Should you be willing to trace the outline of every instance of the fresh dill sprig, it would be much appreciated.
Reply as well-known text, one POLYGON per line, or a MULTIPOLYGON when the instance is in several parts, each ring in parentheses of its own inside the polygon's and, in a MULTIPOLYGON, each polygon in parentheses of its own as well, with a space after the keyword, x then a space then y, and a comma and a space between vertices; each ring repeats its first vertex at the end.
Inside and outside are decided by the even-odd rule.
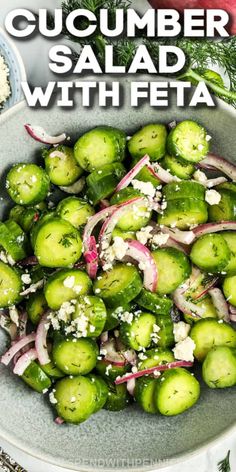
POLYGON ((218 468, 219 472, 231 472, 230 459, 230 450, 229 450, 225 459, 224 459, 218 463, 218 468))

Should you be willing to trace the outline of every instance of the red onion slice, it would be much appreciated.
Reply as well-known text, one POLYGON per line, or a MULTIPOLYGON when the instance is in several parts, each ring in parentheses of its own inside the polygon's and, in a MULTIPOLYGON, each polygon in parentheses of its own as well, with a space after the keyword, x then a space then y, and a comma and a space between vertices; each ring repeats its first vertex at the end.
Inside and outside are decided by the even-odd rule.
POLYGON ((63 133, 57 136, 52 136, 47 133, 42 127, 35 125, 25 124, 24 126, 29 135, 34 139, 44 144, 55 145, 61 143, 65 141, 67 137, 65 133, 63 133))
POLYGON ((125 188, 128 187, 128 186, 135 177, 141 170, 144 166, 149 164, 150 158, 148 155, 145 155, 126 175, 119 183, 116 188, 115 191, 116 192, 120 191, 120 190, 125 188))
POLYGON ((180 311, 185 314, 190 314, 195 318, 199 319, 200 318, 204 315, 204 309, 187 300, 186 300, 183 289, 179 287, 173 294, 173 300, 175 304, 180 311))
POLYGON ((90 238, 92 235, 92 233, 96 226, 99 222, 103 221, 114 213, 117 207, 116 205, 103 209, 94 215, 89 218, 84 230, 83 237, 83 242, 84 250, 85 254, 88 250, 89 252, 90 244, 90 238))
POLYGON ((38 357, 37 352, 35 348, 32 348, 22 355, 17 361, 13 370, 13 373, 17 375, 22 376, 27 368, 31 363, 33 361, 37 359, 38 357))
POLYGON ((181 244, 176 241, 171 237, 169 237, 168 241, 160 247, 166 248, 164 247, 171 247, 176 249, 182 252, 186 255, 188 256, 189 255, 189 251, 188 248, 185 247, 185 245, 181 244))
POLYGON ((130 381, 130 380, 139 378, 146 375, 151 375, 156 373, 154 372, 162 372, 173 368, 180 367, 192 367, 193 363, 192 362, 184 361, 177 361, 166 364, 160 365, 150 368, 133 373, 129 373, 121 377, 117 377, 116 381, 115 379, 115 384, 117 385, 130 381))
POLYGON ((108 331, 106 331, 102 333, 100 337, 101 344, 103 344, 107 342, 109 338, 109 334, 108 331))
POLYGON ((15 355, 16 354, 23 348, 27 345, 35 341, 36 337, 36 333, 32 333, 24 337, 14 344, 1 358, 1 363, 7 366, 11 361, 15 355))
POLYGON ((221 231, 236 230, 236 221, 222 221, 224 222, 214 223, 208 223, 200 225, 192 230, 195 236, 195 238, 198 238, 206 234, 213 233, 221 231))
POLYGON ((219 319, 223 319, 226 322, 230 322, 230 315, 228 307, 228 305, 222 292, 219 288, 214 288, 208 291, 212 299, 212 301, 215 307, 219 319))
POLYGON ((69 186, 59 186, 60 190, 68 194, 76 195, 80 193, 83 189, 85 185, 86 182, 85 177, 82 177, 73 184, 69 186))
POLYGON ((102 199, 99 204, 100 210, 102 210, 109 207, 110 205, 110 204, 109 200, 103 199, 102 199))
POLYGON ((37 260, 36 256, 30 256, 18 262, 17 265, 22 266, 20 267, 29 266, 33 266, 38 265, 38 258, 37 260))
POLYGON ((173 175, 168 171, 162 168, 159 164, 155 162, 151 165, 147 166, 151 173, 162 182, 167 184, 168 183, 174 182, 178 182, 182 179, 180 179, 176 176, 173 175))
MULTIPOLYGON (((121 204, 117 206, 110 212, 110 216, 105 221, 102 227, 98 237, 100 248, 100 252, 107 248, 112 238, 112 233, 120 218, 129 210, 130 206, 137 205, 137 207, 145 205, 148 206, 148 200, 144 197, 136 197, 121 204)), ((112 208, 113 207, 108 207, 107 211, 112 208)), ((105 212, 107 210, 101 210, 105 212)))
POLYGON ((158 278, 158 272, 157 267, 150 251, 142 244, 138 241, 134 240, 125 240, 128 246, 126 254, 136 261, 139 265, 140 270, 142 270, 144 274, 144 278, 143 283, 145 289, 154 292, 157 290, 158 278))
POLYGON ((219 170, 224 174, 228 176, 231 180, 236 181, 236 166, 232 163, 221 157, 214 155, 216 154, 210 153, 207 157, 202 160, 198 165, 203 168, 207 168, 211 167, 215 168, 219 170))
POLYGON ((48 354, 47 343, 47 334, 50 326, 50 322, 48 319, 48 314, 46 313, 41 319, 36 332, 35 346, 36 348, 39 362, 41 365, 45 365, 49 363, 50 362, 50 358, 48 354))
POLYGON ((209 188, 209 189, 226 182, 228 182, 226 178, 224 177, 217 177, 219 178, 209 179, 205 182, 201 182, 205 187, 209 188))
POLYGON ((97 274, 98 268, 98 252, 97 247, 96 240, 94 236, 90 236, 89 241, 89 248, 84 255, 87 265, 87 272, 91 279, 95 279, 97 274))
POLYGON ((131 396, 134 396, 134 394, 136 382, 135 378, 133 378, 127 381, 127 390, 131 396))
POLYGON ((65 423, 65 422, 62 418, 58 417, 55 419, 55 423, 58 425, 61 425, 65 423))
POLYGON ((169 234, 170 237, 174 240, 180 243, 184 244, 189 245, 194 241, 195 237, 195 235, 193 231, 182 231, 176 228, 171 228, 164 226, 161 225, 159 228, 164 234, 169 234))
POLYGON ((12 322, 6 310, 4 310, 0 312, 0 327, 9 335, 11 340, 14 341, 17 337, 18 333, 18 329, 16 324, 12 322))
POLYGON ((102 346, 102 353, 104 350, 104 360, 107 362, 119 367, 123 367, 126 363, 126 361, 122 353, 117 351, 116 348, 115 341, 113 338, 105 342, 102 346))
POLYGON ((60 151, 58 151, 55 149, 54 151, 49 153, 48 157, 50 158, 54 158, 59 157, 61 159, 66 160, 67 157, 66 154, 60 151))

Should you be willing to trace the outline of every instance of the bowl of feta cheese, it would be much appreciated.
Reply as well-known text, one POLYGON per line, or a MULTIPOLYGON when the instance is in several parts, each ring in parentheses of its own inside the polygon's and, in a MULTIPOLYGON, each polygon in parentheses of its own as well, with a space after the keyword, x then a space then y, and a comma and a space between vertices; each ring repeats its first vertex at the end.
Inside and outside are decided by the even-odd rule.
POLYGON ((24 65, 21 57, 16 47, 1 27, 0 30, 0 114, 20 101, 22 98, 21 82, 26 80, 26 74, 24 65))

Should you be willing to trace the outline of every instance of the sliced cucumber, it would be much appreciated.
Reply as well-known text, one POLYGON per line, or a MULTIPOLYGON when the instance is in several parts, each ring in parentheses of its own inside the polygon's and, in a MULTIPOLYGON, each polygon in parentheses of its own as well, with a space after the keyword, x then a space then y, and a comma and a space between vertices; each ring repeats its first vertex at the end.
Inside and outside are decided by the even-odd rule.
POLYGON ((87 324, 86 333, 87 331, 87 337, 98 337, 103 331, 107 317, 106 308, 103 301, 99 297, 95 296, 90 296, 80 296, 75 306, 75 310, 72 315, 72 319, 79 323, 79 326, 85 319, 87 324))
POLYGON ((69 337, 70 338, 64 338, 62 337, 55 340, 52 353, 54 364, 63 372, 68 375, 83 375, 87 374, 93 370, 96 364, 97 360, 98 352, 98 348, 96 342, 91 339, 86 338, 82 338, 78 339, 69 337))
POLYGON ((223 270, 227 265, 230 258, 230 251, 228 246, 224 238, 219 234, 211 233, 213 234, 206 234, 201 237, 193 244, 190 255, 192 262, 203 270, 213 273, 217 273, 223 270))
POLYGON ((188 229, 192 226, 202 224, 208 221, 208 217, 207 204, 203 201, 197 200, 193 198, 181 199, 173 200, 167 202, 167 206, 163 213, 158 215, 158 223, 171 227, 176 227, 183 230, 188 229))
POLYGON ((59 216, 70 223, 76 228, 78 229, 85 225, 90 217, 94 214, 94 210, 92 206, 87 202, 83 199, 71 196, 67 198, 60 201, 57 207, 57 212, 59 216))
POLYGON ((141 292, 139 295, 136 299, 137 304, 143 308, 149 310, 155 314, 157 315, 161 314, 168 315, 173 305, 172 301, 169 298, 165 297, 160 297, 158 294, 150 292, 144 289, 143 288, 141 292))
POLYGON ((184 369, 180 368, 175 368, 164 372, 159 380, 157 380, 156 397, 156 403, 158 411, 165 416, 172 416, 180 414, 192 407, 198 401, 200 394, 200 387, 199 383, 195 377, 191 375, 191 373, 184 369))
POLYGON ((89 418, 94 412, 96 408, 97 394, 97 388, 95 383, 87 377, 78 376, 72 378, 68 377, 58 381, 55 386, 55 391, 54 395, 55 401, 55 407, 59 416, 68 423, 80 424, 89 418))
POLYGON ((37 232, 34 250, 35 250, 35 254, 41 266, 56 268, 59 267, 67 267, 80 259, 82 252, 82 241, 79 232, 68 222, 59 218, 52 218, 44 222, 37 232))
POLYGON ((97 391, 96 404, 93 413, 96 413, 101 410, 104 406, 107 400, 108 394, 108 387, 106 383, 103 379, 102 377, 96 375, 90 374, 87 376, 96 387, 97 391))
POLYGON ((135 266, 118 263, 111 271, 100 273, 94 284, 94 289, 95 293, 99 295, 105 302, 108 306, 112 306, 116 307, 120 305, 128 303, 134 299, 140 292, 142 288, 142 280, 140 276, 138 271, 135 266))
POLYGON ((209 351, 203 363, 202 372, 203 378, 208 387, 213 388, 220 388, 233 387, 236 383, 236 350, 225 346, 218 346, 209 351))
POLYGON ((175 128, 174 127, 168 136, 167 141, 167 149, 169 154, 193 163, 201 161, 207 154, 209 150, 209 142, 206 138, 207 134, 206 130, 202 126, 195 122, 190 120, 180 122, 175 128))
POLYGON ((23 230, 24 231, 27 233, 31 230, 36 220, 37 221, 38 220, 40 216, 40 211, 35 208, 26 208, 20 218, 19 224, 23 230))
POLYGON ((128 143, 128 149, 130 153, 133 158, 142 158, 145 154, 149 155, 152 161, 156 161, 162 158, 165 154, 166 147, 167 131, 165 126, 161 124, 150 124, 145 126, 140 130, 134 134, 128 143))
POLYGON ((76 160, 83 169, 87 171, 92 172, 104 165, 123 160, 125 153, 125 140, 122 139, 123 134, 121 131, 114 128, 106 127, 98 127, 84 134, 76 143, 74 149, 76 160))
POLYGON ((236 332, 232 326, 227 323, 213 319, 207 318, 209 319, 203 319, 195 323, 190 332, 190 336, 195 343, 194 355, 201 363, 204 359, 213 346, 226 346, 236 348, 236 332))
POLYGON ((42 227, 45 222, 55 216, 57 216, 53 210, 42 215, 39 219, 33 226, 30 232, 30 241, 33 248, 34 248, 36 239, 36 237, 40 228, 42 227))
POLYGON ((109 391, 108 394, 107 401, 104 407, 106 410, 113 411, 120 411, 124 409, 128 406, 129 402, 129 395, 127 391, 126 386, 125 384, 116 385, 111 382, 108 382, 108 387, 109 391))
POLYGON ((125 345, 133 349, 138 350, 142 348, 146 348, 150 347, 153 341, 154 327, 156 324, 156 318, 154 314, 148 313, 141 313, 134 317, 131 323, 126 322, 122 322, 120 326, 120 335, 121 339, 125 345))
POLYGON ((195 169, 194 165, 188 162, 169 155, 165 155, 164 159, 162 161, 162 167, 166 169, 167 170, 169 170, 172 175, 175 175, 181 179, 186 179, 186 180, 190 179, 195 170, 195 169))
POLYGON ((218 191, 222 190, 226 190, 231 192, 236 193, 236 183, 232 182, 225 182, 221 184, 216 187, 217 192, 218 191))
POLYGON ((143 360, 138 362, 138 368, 139 370, 143 370, 155 367, 163 364, 170 363, 174 361, 174 356, 171 350, 163 349, 159 348, 155 348, 147 350, 145 352, 142 356, 143 360))
POLYGON ((52 148, 46 151, 44 151, 43 156, 45 159, 45 167, 48 174, 51 182, 56 185, 61 186, 69 186, 76 182, 83 172, 83 170, 78 164, 75 158, 73 149, 72 149, 67 146, 62 145, 52 148))
POLYGON ((158 271, 158 284, 157 291, 160 295, 169 294, 173 292, 177 288, 190 276, 191 271, 191 267, 188 258, 180 251, 174 248, 162 248, 151 253, 155 261, 158 271))
POLYGON ((13 220, 17 223, 20 224, 20 221, 23 214, 26 208, 20 205, 16 205, 10 210, 9 215, 9 219, 13 220))
POLYGON ((191 198, 203 201, 205 201, 205 188, 202 184, 192 181, 183 181, 179 182, 173 182, 168 184, 164 186, 162 193, 163 193, 163 198, 167 200, 173 200, 185 198, 191 198))
POLYGON ((228 302, 234 306, 236 306, 236 292, 235 288, 236 286, 236 275, 228 277, 226 277, 223 283, 223 291, 226 298, 228 302))
MULTIPOLYGON (((128 210, 119 220, 116 226, 123 231, 138 231, 143 227, 147 225, 151 218, 152 212, 148 206, 138 207, 134 203, 133 207, 128 210)), ((114 205, 123 203, 137 197, 143 196, 140 192, 130 187, 126 187, 128 188, 123 189, 114 195, 111 199, 111 204, 114 205)))
POLYGON ((87 196, 89 200, 93 205, 97 205, 101 200, 106 198, 110 196, 114 192, 117 185, 122 178, 126 173, 125 167, 120 163, 114 163, 112 164, 108 164, 101 167, 92 172, 86 179, 88 187, 87 196))
POLYGON ((3 223, 0 222, 0 246, 5 250, 7 254, 9 254, 14 261, 17 262, 23 259, 27 256, 28 252, 29 245, 27 236, 21 228, 15 221, 11 220, 8 220, 3 223))
POLYGON ((235 221, 236 219, 236 193, 229 191, 225 189, 218 190, 219 194, 220 192, 221 198, 220 202, 216 205, 210 205, 208 209, 209 216, 209 220, 213 222, 216 221, 230 221, 228 220, 235 221))
POLYGON ((36 362, 32 361, 28 367, 26 369, 21 377, 28 386, 39 393, 43 393, 43 392, 51 387, 51 381, 49 377, 43 370, 36 362))
POLYGON ((13 166, 7 175, 6 182, 6 187, 9 194, 13 201, 18 204, 23 205, 31 205, 39 203, 45 199, 49 191, 50 183, 49 177, 45 171, 40 167, 34 164, 28 164, 20 163, 13 166))
POLYGON ((40 366, 43 371, 53 380, 60 379, 58 378, 62 378, 66 375, 56 367, 53 361, 48 362, 50 363, 40 366))
POLYGON ((173 323, 172 319, 170 315, 159 315, 157 318, 157 324, 160 329, 157 334, 158 334, 158 338, 157 345, 161 347, 162 348, 166 348, 174 345, 173 324, 173 323))
POLYGON ((130 369, 130 366, 126 364, 122 366, 110 363, 110 362, 104 359, 98 361, 96 365, 96 371, 106 380, 108 380, 115 381, 118 376, 122 376, 127 373, 130 369))
POLYGON ((23 286, 20 272, 16 269, 0 261, 0 308, 8 307, 17 303, 21 300, 20 294, 23 290, 23 286))
MULTIPOLYGON (((217 319, 218 317, 217 312, 210 296, 208 295, 199 301, 195 302, 197 306, 203 309, 202 319, 203 318, 213 318, 217 319)), ((187 323, 192 324, 198 321, 192 314, 184 314, 184 318, 187 323)))
POLYGON ((144 411, 148 413, 153 414, 157 413, 157 409, 155 399, 155 392, 157 384, 157 380, 153 378, 148 377, 144 377, 136 380, 138 381, 136 382, 134 395, 135 399, 140 406, 144 411))
POLYGON ((81 295, 85 295, 91 292, 92 285, 91 281, 86 273, 80 270, 76 269, 65 269, 57 272, 48 278, 48 280, 44 288, 44 293, 49 307, 54 310, 58 310, 64 302, 69 301, 73 299, 77 299, 81 295))
POLYGON ((112 234, 113 240, 116 237, 120 237, 125 240, 126 239, 131 239, 135 240, 136 238, 136 232, 132 231, 123 231, 116 227, 113 231, 112 234))
MULTIPOLYGON (((158 187, 161 183, 161 182, 156 176, 154 171, 153 173, 151 169, 146 166, 144 166, 141 170, 134 178, 143 182, 150 182, 155 188, 158 187)), ((132 160, 132 167, 137 164, 137 163, 140 159, 141 158, 136 158, 132 160)))
POLYGON ((35 293, 32 293, 26 303, 26 310, 30 320, 34 325, 38 325, 39 322, 42 316, 45 312, 47 308, 47 302, 44 295, 43 291, 39 291, 35 293))

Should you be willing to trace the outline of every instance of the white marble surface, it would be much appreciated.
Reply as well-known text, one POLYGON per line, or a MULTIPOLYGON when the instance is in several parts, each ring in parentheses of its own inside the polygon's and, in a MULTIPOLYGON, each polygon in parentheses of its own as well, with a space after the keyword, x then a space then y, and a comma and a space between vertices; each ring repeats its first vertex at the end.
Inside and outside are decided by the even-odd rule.
MULTIPOLYGON (((37 37, 29 41, 22 41, 16 40, 15 42, 23 58, 27 70, 28 81, 34 85, 46 85, 49 80, 52 80, 52 74, 48 67, 48 51, 55 41, 49 41, 43 38, 37 37)), ((229 449, 231 450, 231 472, 236 472, 236 437, 230 435, 225 439, 220 441, 213 447, 209 448, 206 452, 196 455, 187 461, 183 462, 177 466, 171 466, 166 468, 164 472, 218 472, 217 463, 225 457, 229 449)), ((20 464, 29 472, 70 472, 65 469, 63 469, 46 464, 16 449, 4 441, 0 439, 0 446, 7 452, 20 464)), ((60 6, 60 0, 0 0, 0 25, 3 26, 5 17, 7 12, 15 8, 27 8, 37 12, 37 8, 54 8, 60 6)), ((139 10, 144 10, 147 6, 147 0, 135 0, 134 3, 139 10)), ((59 42, 65 42, 63 39, 59 42)))

